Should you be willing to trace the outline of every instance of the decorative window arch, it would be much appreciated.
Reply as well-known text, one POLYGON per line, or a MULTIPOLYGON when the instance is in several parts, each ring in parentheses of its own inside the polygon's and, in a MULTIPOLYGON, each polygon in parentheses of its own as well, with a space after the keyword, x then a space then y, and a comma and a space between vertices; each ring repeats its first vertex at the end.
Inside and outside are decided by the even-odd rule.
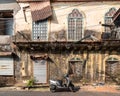
POLYGON ((109 57, 106 61, 110 62, 115 61, 119 61, 117 58, 113 57, 109 57))
MULTIPOLYGON (((105 22, 104 20, 105 24, 111 24, 112 22, 112 18, 116 11, 116 9, 114 8, 110 8, 108 12, 106 13, 105 14, 105 22)), ((110 33, 110 28, 109 27, 105 27, 105 31, 106 33, 110 33)))
POLYGON ((73 10, 68 16, 68 40, 72 41, 76 41, 81 39, 83 36, 83 17, 81 13, 80 13, 78 9, 73 9, 73 10))

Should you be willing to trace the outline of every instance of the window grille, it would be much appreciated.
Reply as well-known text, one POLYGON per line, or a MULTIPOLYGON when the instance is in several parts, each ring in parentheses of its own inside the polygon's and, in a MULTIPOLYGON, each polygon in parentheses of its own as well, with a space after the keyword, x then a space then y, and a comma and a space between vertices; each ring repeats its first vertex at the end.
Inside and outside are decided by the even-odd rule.
POLYGON ((79 9, 74 9, 68 16, 68 40, 76 41, 81 39, 83 34, 82 29, 83 31, 83 18, 82 14, 77 10, 79 9))
POLYGON ((47 40, 47 20, 41 20, 43 21, 39 21, 33 22, 33 32, 32 36, 33 40, 47 40))

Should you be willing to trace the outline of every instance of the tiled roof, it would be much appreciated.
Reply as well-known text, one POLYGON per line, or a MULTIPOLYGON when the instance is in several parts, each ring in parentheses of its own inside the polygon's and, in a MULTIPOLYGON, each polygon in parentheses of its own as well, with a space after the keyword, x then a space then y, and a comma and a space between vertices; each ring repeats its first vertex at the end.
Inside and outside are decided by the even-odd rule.
POLYGON ((118 25, 120 26, 120 7, 117 12, 113 15, 113 18, 112 18, 115 24, 115 25, 119 26, 118 25))
POLYGON ((120 14, 120 7, 115 14, 113 16, 113 22, 120 14))
POLYGON ((52 10, 51 9, 50 2, 48 1, 46 2, 34 2, 30 3, 31 12, 33 21, 36 21, 45 19, 52 15, 52 10))

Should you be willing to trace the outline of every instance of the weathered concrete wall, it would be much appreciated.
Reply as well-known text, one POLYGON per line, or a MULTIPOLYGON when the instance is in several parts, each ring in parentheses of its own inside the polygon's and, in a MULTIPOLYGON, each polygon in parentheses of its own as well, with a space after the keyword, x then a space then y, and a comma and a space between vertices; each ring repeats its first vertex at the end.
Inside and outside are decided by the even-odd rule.
MULTIPOLYGON (((89 2, 69 3, 65 2, 67 3, 52 3, 53 14, 52 18, 50 18, 48 25, 48 30, 49 40, 66 40, 67 36, 68 24, 67 25, 68 14, 72 12, 73 9, 77 9, 82 13, 84 18, 83 19, 84 31, 94 32, 97 34, 95 35, 99 37, 100 40, 101 36, 102 32, 104 32, 104 27, 101 26, 101 23, 104 23, 104 17, 105 13, 109 11, 110 8, 114 7, 117 9, 119 8, 120 2, 89 2), (62 34, 63 38, 59 37, 60 34, 61 36, 62 34), (98 32, 99 34, 100 36, 98 36, 98 32)), ((68 61, 72 58, 77 57, 83 60, 85 60, 88 54, 88 59, 87 60, 85 69, 84 78, 85 78, 90 82, 104 81, 105 79, 105 60, 110 56, 120 57, 119 53, 111 52, 100 52, 102 51, 92 52, 94 51, 89 52, 89 56, 88 53, 86 51, 84 52, 78 51, 80 52, 72 52, 74 51, 68 52, 70 51, 63 52, 61 51, 60 53, 54 52, 46 52, 49 56, 53 61, 53 64, 52 62, 48 62, 48 73, 51 75, 48 75, 48 79, 51 78, 58 78, 64 75, 68 70, 68 61)), ((27 34, 29 34, 29 37, 31 37, 32 27, 32 20, 31 16, 30 9, 26 9, 26 16, 27 18, 26 21, 24 15, 23 11, 23 7, 30 5, 21 3, 20 6, 21 6, 21 10, 15 15, 15 31, 17 35, 17 31, 22 31, 27 34)), ((19 52, 23 55, 20 56, 21 60, 19 64, 20 64, 20 73, 17 73, 21 76, 19 77, 32 76, 33 74, 32 63, 33 63, 31 59, 30 58, 29 54, 19 52), (28 56, 27 59, 25 59, 26 57, 23 56, 28 56)), ((19 38, 19 35, 18 36, 19 39, 23 38, 19 38)))
MULTIPOLYGON (((113 7, 117 9, 119 8, 120 2, 113 2, 108 1, 110 2, 81 2, 63 3, 51 3, 51 5, 53 12, 52 18, 50 18, 48 25, 48 39, 51 40, 65 40, 67 39, 68 21, 68 14, 70 14, 71 13, 73 9, 78 9, 81 14, 82 12, 83 18, 84 36, 86 33, 87 32, 94 32, 95 35, 100 39, 101 39, 101 35, 103 31, 104 33, 104 27, 101 26, 101 24, 104 24, 104 20, 105 12, 106 14, 109 10, 109 9, 113 7), (62 38, 61 36, 62 34, 62 38)), ((15 32, 20 31, 24 31, 22 32, 31 34, 32 30, 32 19, 31 15, 30 8, 26 8, 26 10, 24 13, 23 8, 30 5, 26 3, 20 3, 21 8, 15 16, 15 32)))
MULTIPOLYGON (((118 56, 120 56, 113 52, 110 53, 106 52, 103 54, 103 53, 99 51, 100 52, 91 52, 87 53, 85 50, 83 53, 79 52, 76 54, 72 52, 67 53, 67 52, 59 54, 49 54, 50 58, 52 59, 54 63, 52 63, 48 62, 48 63, 50 67, 50 78, 60 78, 64 76, 68 71, 69 67, 68 69, 69 65, 69 60, 71 60, 73 58, 79 58, 84 61, 85 60, 87 55, 88 55, 88 57, 85 68, 85 73, 81 74, 84 76, 82 77, 84 78, 80 79, 79 78, 77 82, 80 82, 82 79, 87 79, 86 80, 90 82, 88 83, 99 82, 104 82, 105 80, 105 72, 106 60, 110 57, 114 57, 118 59, 119 61, 120 57, 118 56)), ((77 77, 72 78, 74 79, 77 77)))
MULTIPOLYGON (((119 8, 119 6, 120 2, 88 2, 90 3, 86 2, 82 2, 74 3, 75 2, 70 3, 64 2, 66 3, 52 3, 53 14, 50 26, 50 30, 49 32, 55 33, 55 32, 59 34, 59 32, 65 32, 65 34, 67 34, 68 26, 68 16, 72 11, 73 9, 77 9, 82 13, 83 17, 83 25, 84 35, 86 31, 94 32, 96 33, 96 37, 101 38, 101 36, 98 36, 98 31, 101 35, 103 31, 104 33, 104 27, 101 26, 101 24, 104 24, 104 19, 105 13, 109 11, 109 9, 113 7, 117 9, 119 8)), ((56 39, 51 36, 51 38, 56 39)))
POLYGON ((21 32, 26 35, 29 40, 31 40, 32 25, 32 20, 30 8, 25 9, 25 12, 23 11, 24 7, 29 6, 29 4, 27 3, 20 3, 20 5, 21 9, 19 10, 15 16, 15 28, 16 40, 22 41, 26 39, 22 37, 23 36, 19 34, 18 31, 21 32))
MULTIPOLYGON (((80 51, 82 50, 76 51, 72 51, 65 50, 67 51, 62 51, 56 52, 52 51, 50 52, 46 52, 42 53, 43 55, 46 54, 50 57, 51 61, 48 60, 47 63, 47 79, 59 79, 63 78, 63 77, 69 70, 69 61, 74 58, 78 58, 84 62, 81 63, 82 62, 78 62, 76 63, 76 61, 73 63, 81 65, 82 67, 82 74, 79 75, 82 75, 82 78, 78 76, 77 75, 77 78, 75 74, 71 74, 73 81, 78 82, 84 82, 84 79, 87 82, 91 83, 96 82, 103 82, 105 81, 106 61, 108 58, 112 57, 117 59, 120 60, 120 53, 118 52, 113 51, 109 52, 107 51, 103 52, 99 51, 80 51), (84 61, 86 60, 86 64, 84 61), (84 66, 85 63, 85 68, 84 66)), ((32 76, 33 78, 33 62, 35 62, 30 59, 30 54, 23 51, 23 52, 20 53, 20 61, 16 62, 15 69, 15 74, 16 80, 20 80, 24 81, 29 80, 32 76)), ((41 56, 40 51, 39 53, 34 53, 39 56, 41 56)), ((32 54, 34 54, 33 52, 32 54)))
POLYGON ((19 61, 16 61, 16 70, 15 68, 16 72, 15 70, 16 80, 21 81, 22 79, 23 83, 25 80, 25 83, 27 79, 28 81, 32 76, 33 78, 33 71, 32 66, 33 68, 33 63, 32 63, 30 58, 30 54, 23 51, 21 53, 20 51, 19 58, 20 56, 19 61))

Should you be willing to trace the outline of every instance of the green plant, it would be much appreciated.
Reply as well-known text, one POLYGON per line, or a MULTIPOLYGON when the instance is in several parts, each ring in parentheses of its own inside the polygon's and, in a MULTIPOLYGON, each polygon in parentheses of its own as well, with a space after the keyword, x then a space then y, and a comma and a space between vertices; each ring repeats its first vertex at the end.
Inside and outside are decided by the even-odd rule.
POLYGON ((28 80, 27 85, 27 87, 33 87, 35 82, 35 79, 34 78, 30 78, 32 79, 28 80))

